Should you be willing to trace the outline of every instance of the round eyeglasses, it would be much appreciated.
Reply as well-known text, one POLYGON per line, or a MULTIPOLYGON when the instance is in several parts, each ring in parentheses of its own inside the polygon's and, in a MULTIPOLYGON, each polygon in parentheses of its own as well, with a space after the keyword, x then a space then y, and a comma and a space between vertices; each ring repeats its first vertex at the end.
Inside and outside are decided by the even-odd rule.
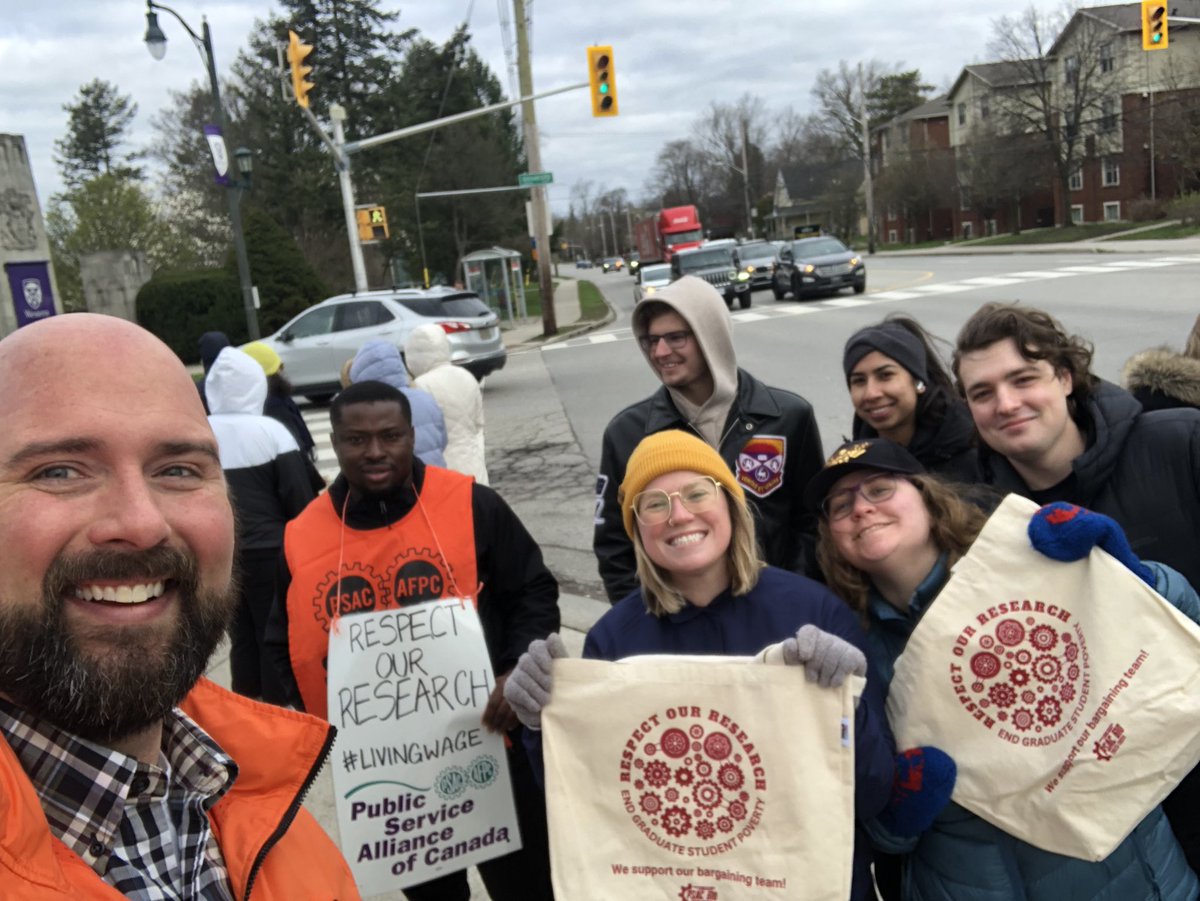
POLYGON ((702 513, 714 508, 722 485, 710 477, 704 477, 683 486, 680 490, 670 493, 656 489, 647 490, 640 493, 634 498, 633 511, 639 523, 649 526, 664 523, 670 519, 672 511, 672 498, 678 497, 684 509, 693 514, 702 513))
POLYGON ((879 473, 868 477, 854 487, 844 489, 826 497, 822 504, 822 510, 828 519, 835 521, 848 517, 853 511, 857 498, 860 494, 869 504, 881 503, 893 496, 897 488, 898 476, 892 473, 879 473))
POLYGON ((648 334, 638 338, 639 346, 646 352, 652 352, 660 341, 664 341, 670 350, 678 351, 684 347, 693 333, 686 330, 678 330, 659 335, 648 334))

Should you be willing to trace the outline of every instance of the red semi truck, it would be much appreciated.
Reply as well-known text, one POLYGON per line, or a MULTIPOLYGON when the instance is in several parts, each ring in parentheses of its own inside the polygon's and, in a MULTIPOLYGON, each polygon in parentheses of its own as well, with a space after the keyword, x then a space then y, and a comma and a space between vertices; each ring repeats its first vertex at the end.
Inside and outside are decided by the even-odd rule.
POLYGON ((637 222, 634 227, 636 244, 641 264, 663 261, 669 262, 674 252, 699 246, 704 238, 696 206, 690 205, 664 209, 652 216, 637 222))

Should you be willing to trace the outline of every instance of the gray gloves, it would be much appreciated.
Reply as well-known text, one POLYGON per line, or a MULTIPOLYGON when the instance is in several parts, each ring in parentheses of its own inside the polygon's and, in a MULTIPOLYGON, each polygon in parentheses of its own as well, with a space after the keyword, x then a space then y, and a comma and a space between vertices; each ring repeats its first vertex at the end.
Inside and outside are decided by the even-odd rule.
POLYGON ((560 636, 552 632, 545 640, 534 640, 508 676, 503 690, 504 696, 522 724, 532 730, 541 730, 541 710, 549 700, 552 683, 551 672, 551 660, 568 656, 560 636))
POLYGON ((799 629, 794 638, 787 639, 782 645, 783 658, 786 665, 804 665, 808 681, 815 681, 822 687, 840 687, 849 674, 865 676, 867 669, 866 657, 860 650, 848 642, 811 624, 806 624, 799 629))

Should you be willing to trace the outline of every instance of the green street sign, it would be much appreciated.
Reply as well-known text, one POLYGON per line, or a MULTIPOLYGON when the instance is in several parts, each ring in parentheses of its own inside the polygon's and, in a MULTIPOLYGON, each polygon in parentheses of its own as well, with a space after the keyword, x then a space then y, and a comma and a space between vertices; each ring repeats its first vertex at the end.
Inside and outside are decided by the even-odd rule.
POLYGON ((520 173, 518 176, 518 182, 519 186, 528 186, 549 184, 553 182, 553 177, 551 172, 538 172, 534 173, 520 173))

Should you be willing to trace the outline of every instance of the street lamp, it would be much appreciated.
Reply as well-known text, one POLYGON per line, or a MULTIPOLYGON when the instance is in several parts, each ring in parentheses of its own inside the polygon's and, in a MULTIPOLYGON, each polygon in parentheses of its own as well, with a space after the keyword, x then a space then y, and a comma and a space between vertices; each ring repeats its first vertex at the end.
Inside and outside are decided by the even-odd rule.
MULTIPOLYGON (((175 10, 154 0, 147 0, 145 44, 154 59, 161 60, 165 55, 167 37, 158 24, 157 9, 169 13, 181 24, 200 52, 209 77, 216 117, 221 133, 221 141, 225 140, 226 122, 225 113, 221 99, 209 27, 206 19, 202 17, 202 35, 198 36, 175 10)), ((226 186, 229 210, 240 283, 246 316, 249 339, 256 340, 261 337, 259 329, 253 294, 253 290, 240 215, 240 194, 245 186, 242 179, 230 178, 226 186)), ((252 167, 251 151, 240 147, 235 153, 236 165, 241 176, 248 181, 252 167)))

